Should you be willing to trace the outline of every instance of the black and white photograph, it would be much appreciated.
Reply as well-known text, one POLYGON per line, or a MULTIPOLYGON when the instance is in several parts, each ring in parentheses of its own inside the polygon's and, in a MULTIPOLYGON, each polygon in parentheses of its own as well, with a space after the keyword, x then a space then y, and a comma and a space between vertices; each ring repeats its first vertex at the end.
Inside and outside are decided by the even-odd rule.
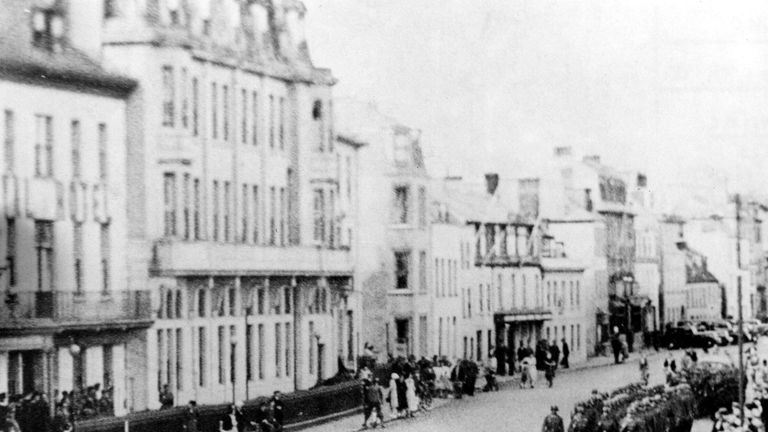
POLYGON ((356 432, 379 429, 403 432, 768 432, 768 1, 741 0, 0 0, 0 432, 356 432))

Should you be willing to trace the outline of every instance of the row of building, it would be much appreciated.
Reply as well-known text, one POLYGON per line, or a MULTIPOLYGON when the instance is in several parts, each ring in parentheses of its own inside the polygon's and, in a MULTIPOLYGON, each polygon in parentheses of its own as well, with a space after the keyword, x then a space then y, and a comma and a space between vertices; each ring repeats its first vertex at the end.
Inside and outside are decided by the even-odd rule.
POLYGON ((0 393, 59 392, 99 385, 110 390, 115 415, 159 407, 159 390, 167 384, 178 402, 216 403, 311 387, 337 373, 340 364, 353 368, 366 343, 372 345, 383 362, 388 354, 488 360, 495 355, 503 372, 511 349, 543 340, 569 343, 572 363, 603 352, 611 327, 638 336, 678 319, 733 316, 736 278, 742 276, 746 316, 765 316, 762 205, 745 205, 741 268, 735 262, 735 225, 730 213, 681 216, 657 212, 645 175, 614 170, 593 157, 575 159, 567 147, 556 148, 551 168, 541 173, 490 173, 477 180, 429 177, 420 144, 420 132, 379 112, 373 105, 333 97, 334 76, 312 63, 303 31, 304 5, 294 0, 202 0, 195 3, 171 0, 0 0, 0 134, 2 138, 0 247, 6 258, 0 266, 0 393))

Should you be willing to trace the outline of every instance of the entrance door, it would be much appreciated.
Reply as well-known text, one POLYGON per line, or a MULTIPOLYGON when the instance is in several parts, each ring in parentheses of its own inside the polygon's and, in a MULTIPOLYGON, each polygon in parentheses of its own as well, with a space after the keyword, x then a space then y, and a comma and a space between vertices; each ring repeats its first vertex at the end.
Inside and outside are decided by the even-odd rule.
POLYGON ((321 381, 324 377, 324 371, 323 367, 324 363, 323 358, 324 360, 324 354, 325 344, 319 343, 318 344, 318 354, 317 361, 318 381, 321 381))
POLYGON ((396 331, 396 345, 395 343, 396 356, 401 356, 406 357, 411 354, 410 337, 410 325, 409 327, 410 320, 406 318, 406 319, 395 319, 396 331))

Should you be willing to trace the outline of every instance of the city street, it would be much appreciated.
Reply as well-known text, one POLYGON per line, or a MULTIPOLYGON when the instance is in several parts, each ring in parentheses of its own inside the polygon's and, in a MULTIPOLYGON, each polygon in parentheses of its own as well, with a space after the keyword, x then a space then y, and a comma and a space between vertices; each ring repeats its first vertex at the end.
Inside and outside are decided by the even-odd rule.
MULTIPOLYGON (((567 429, 571 411, 576 403, 587 398, 592 390, 608 391, 639 379, 636 353, 629 362, 621 365, 609 365, 558 374, 553 388, 547 388, 542 376, 535 389, 522 390, 516 387, 508 387, 496 393, 480 393, 473 397, 466 397, 461 400, 451 400, 427 414, 420 414, 416 419, 400 420, 386 423, 387 429, 399 431, 469 431, 473 432, 492 431, 533 431, 540 430, 544 418, 549 412, 549 407, 553 404, 558 405, 567 429)), ((355 415, 342 420, 322 425, 309 429, 313 432, 351 431, 360 429, 362 415, 355 415)), ((650 357, 651 384, 663 383, 662 369, 663 355, 650 357)), ((682 354, 678 351, 676 357, 682 354)), ((389 417, 385 409, 385 416, 389 417)))

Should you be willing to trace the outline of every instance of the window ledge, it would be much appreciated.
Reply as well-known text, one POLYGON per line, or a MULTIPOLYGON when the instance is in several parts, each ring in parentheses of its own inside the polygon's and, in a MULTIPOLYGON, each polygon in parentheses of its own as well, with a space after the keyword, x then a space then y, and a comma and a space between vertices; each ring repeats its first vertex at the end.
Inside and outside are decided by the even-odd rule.
POLYGON ((410 289, 391 289, 388 291, 388 295, 399 296, 412 296, 414 295, 414 291, 410 289))

